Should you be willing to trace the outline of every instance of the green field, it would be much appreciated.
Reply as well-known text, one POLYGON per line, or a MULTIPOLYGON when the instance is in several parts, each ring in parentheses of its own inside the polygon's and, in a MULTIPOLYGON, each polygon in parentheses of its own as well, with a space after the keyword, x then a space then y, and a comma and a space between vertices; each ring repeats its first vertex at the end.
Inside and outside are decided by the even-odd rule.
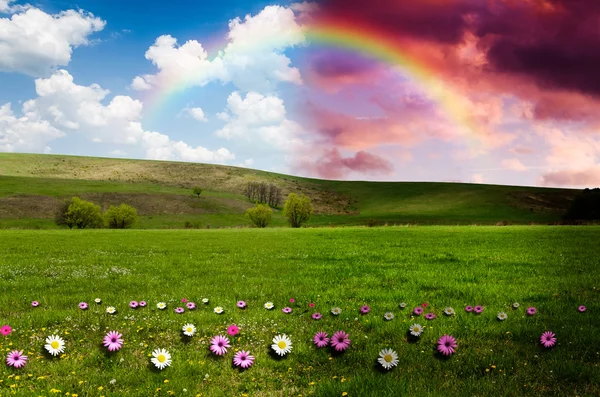
MULTIPOLYGON (((276 184, 282 188, 284 195, 293 192, 306 194, 311 198, 315 208, 315 214, 306 226, 330 226, 415 224, 426 225, 494 225, 500 222, 508 224, 546 224, 559 222, 579 190, 453 183, 330 181, 304 178, 242 168, 204 164, 65 156, 0 153, 0 228, 46 229, 55 227, 52 217, 62 201, 76 195, 99 204, 105 210, 110 205, 129 204, 137 208, 141 218, 135 227, 142 229, 160 229, 183 228, 186 221, 196 224, 199 228, 248 227, 248 221, 243 214, 251 205, 243 194, 246 184, 251 181, 262 181, 276 184), (206 189, 199 199, 192 196, 191 190, 195 185, 206 189)), ((279 207, 274 214, 271 227, 287 226, 279 207)))
POLYGON ((343 396, 450 396, 587 396, 600 394, 600 260, 600 227, 517 226, 513 227, 412 227, 172 231, 48 231, 0 230, 0 323, 13 326, 13 333, 0 339, 1 351, 21 349, 29 353, 29 365, 19 370, 0 365, 0 395, 5 396, 169 396, 343 396), (207 340, 233 323, 239 325, 241 333, 233 339, 233 348, 250 350, 257 358, 253 367, 243 372, 231 368, 232 352, 220 359, 209 353, 207 340), (343 355, 332 355, 328 349, 317 350, 311 343, 313 333, 347 330, 353 343, 343 355), (270 339, 279 332, 291 335, 294 351, 281 360, 269 353, 270 339), (66 357, 50 359, 43 351, 44 338, 55 332, 66 339, 66 357), (445 361, 434 354, 434 342, 443 334, 452 334, 458 341, 457 353, 445 361), (378 352, 387 346, 399 352, 399 366, 384 374, 376 366, 378 352), (152 369, 148 354, 156 347, 169 349, 173 357, 173 365, 161 372, 152 369), (115 329, 123 333, 126 343, 121 351, 108 355, 100 343, 105 332, 115 329), (437 319, 412 318, 411 309, 426 301, 437 319), (541 348, 538 337, 547 329, 557 334, 558 345, 551 349, 541 348), (415 320, 427 327, 418 342, 409 342, 406 331, 415 320), (172 311, 184 297, 200 304, 197 310, 178 315, 172 311), (183 341, 179 329, 189 321, 199 329, 188 344, 183 341), (148 300, 148 307, 134 310, 127 307, 129 300, 148 300), (468 304, 486 307, 481 315, 464 313, 468 304), (443 316, 442 309, 451 305, 458 313, 453 317, 443 316), (328 314, 333 305, 343 308, 339 318, 328 314), (528 305, 539 309, 535 317, 524 316, 528 305), (292 315, 280 312, 295 297, 292 315), (320 322, 310 319, 313 310, 325 314, 320 322), (241 299, 249 303, 246 310, 237 309, 234 304, 241 299), (387 323, 381 316, 389 310, 397 317, 387 323), (495 319, 499 310, 509 313, 506 322, 495 319), (371 305, 370 314, 359 315, 360 305, 371 305), (273 312, 262 308, 266 300, 276 303, 273 312), (158 301, 169 303, 166 312, 155 309, 158 301), (76 307, 82 300, 91 304, 86 312, 76 307), (211 310, 218 304, 226 309, 221 316, 211 310), (105 313, 108 304, 119 310, 112 316, 105 313), (522 305, 517 311, 510 308, 515 300, 522 305), (586 313, 577 312, 578 305, 587 305, 586 313), (409 306, 402 311, 397 305, 404 300, 409 306), (99 306, 92 302, 97 296, 104 301, 99 306), (199 303, 205 297, 210 299, 209 306, 199 303), (41 302, 38 308, 30 307, 33 300, 41 302))

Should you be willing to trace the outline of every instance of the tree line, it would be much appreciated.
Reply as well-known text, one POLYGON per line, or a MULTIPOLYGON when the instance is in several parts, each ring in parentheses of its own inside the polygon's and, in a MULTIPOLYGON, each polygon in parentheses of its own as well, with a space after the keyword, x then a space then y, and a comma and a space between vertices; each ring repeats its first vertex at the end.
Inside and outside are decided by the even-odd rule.
POLYGON ((67 226, 71 229, 100 228, 106 226, 115 229, 122 229, 129 228, 137 221, 138 217, 137 210, 131 206, 123 203, 119 206, 111 206, 102 214, 100 206, 88 201, 81 199, 78 197, 74 197, 62 203, 55 215, 55 223, 59 226, 67 226))

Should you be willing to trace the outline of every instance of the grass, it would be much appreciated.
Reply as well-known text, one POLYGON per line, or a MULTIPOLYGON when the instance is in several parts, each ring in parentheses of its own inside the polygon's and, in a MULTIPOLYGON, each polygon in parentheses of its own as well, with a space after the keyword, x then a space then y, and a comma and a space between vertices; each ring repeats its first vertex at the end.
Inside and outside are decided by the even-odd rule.
POLYGON ((0 339, 1 351, 18 348, 29 352, 30 362, 20 371, 0 365, 0 395, 52 396, 51 389, 60 390, 56 395, 103 396, 201 395, 206 396, 343 396, 437 395, 532 396, 597 395, 600 391, 600 322, 599 227, 395 227, 381 228, 152 231, 21 231, 0 231, 0 322, 10 324, 15 332, 0 339), (206 343, 211 336, 223 332, 231 322, 240 326, 241 332, 233 341, 234 348, 250 349, 257 359, 253 368, 242 372, 231 368, 232 351, 224 359, 211 356, 206 343), (348 330, 353 344, 342 356, 312 347, 311 336, 318 331, 348 330), (55 332, 67 339, 66 357, 52 359, 43 353, 43 338, 55 332), (435 340, 447 332, 458 339, 458 352, 448 360, 440 359, 433 350, 435 340), (270 339, 280 332, 292 336, 293 352, 282 360, 269 353, 270 339), (375 363, 380 348, 393 347, 400 355, 399 365, 387 374, 378 370, 375 363), (113 328, 122 332, 127 343, 121 351, 108 355, 99 344, 104 334, 113 328), (151 369, 148 354, 156 347, 166 348, 173 354, 173 366, 161 372, 151 369), (397 307, 403 300, 412 308, 426 301, 439 318, 429 322, 397 307), (539 335, 548 329, 557 334, 559 345, 549 350, 539 347, 539 335), (418 342, 408 342, 406 330, 414 320, 428 327, 418 342), (177 316, 173 311, 183 297, 199 303, 198 310, 177 316), (199 330, 188 344, 181 340, 180 328, 187 322, 195 323, 199 330), (483 304, 486 310, 479 316, 463 312, 466 304, 483 304), (134 310, 127 307, 129 300, 148 300, 148 308, 134 310), (320 322, 310 319, 309 301, 325 316, 320 322), (291 315, 280 313, 291 297, 297 299, 291 315), (450 319, 441 313, 445 306, 453 306, 458 314, 450 319), (537 306, 538 314, 529 318, 523 314, 527 306, 537 306), (362 304, 371 305, 372 312, 362 317, 357 311, 362 304), (337 318, 328 314, 332 306, 340 306, 344 312, 337 318), (166 301, 170 307, 164 313, 155 308, 158 301, 166 301), (240 298, 250 305, 244 312, 234 307, 240 298), (495 320, 498 311, 506 311, 510 317, 504 322, 495 320), (385 322, 382 317, 387 310, 396 313, 393 321, 385 322), (81 300, 92 305, 85 313, 76 307, 81 300), (276 309, 269 312, 262 307, 266 301, 274 301, 276 309), (113 317, 104 312, 109 304, 119 309, 113 317), (226 308, 220 317, 211 311, 217 304, 226 308), (576 311, 580 303, 588 307, 586 314, 576 311), (519 311, 509 308, 514 301, 522 303, 519 311), (30 307, 32 299, 42 302, 39 308, 30 307), (96 296, 103 299, 102 305, 92 304, 96 296), (209 305, 199 304, 203 296, 210 299, 209 305))

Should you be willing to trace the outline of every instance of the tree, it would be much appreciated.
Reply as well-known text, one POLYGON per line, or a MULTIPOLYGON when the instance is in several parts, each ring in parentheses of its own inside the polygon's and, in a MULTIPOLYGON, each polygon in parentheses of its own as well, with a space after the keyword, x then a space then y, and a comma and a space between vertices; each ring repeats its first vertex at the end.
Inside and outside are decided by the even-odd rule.
POLYGON ((56 225, 61 226, 67 226, 71 229, 74 225, 74 224, 67 220, 67 212, 72 200, 65 200, 60 206, 57 210, 55 214, 55 221, 56 225))
POLYGON ((267 204, 273 208, 278 207, 281 200, 281 188, 274 184, 268 184, 265 182, 248 182, 246 187, 244 190, 244 194, 250 201, 254 203, 267 204))
POLYGON ((304 195, 300 196, 300 197, 294 193, 290 193, 284 205, 284 214, 287 218, 292 228, 299 228, 304 223, 309 220, 313 212, 313 207, 310 198, 304 195))
POLYGON ((198 199, 203 191, 203 189, 199 187, 194 187, 193 190, 193 194, 197 195, 198 199))
POLYGON ((87 227, 94 228, 103 226, 103 218, 100 210, 100 206, 94 204, 94 203, 83 200, 77 197, 73 197, 71 200, 65 215, 65 224, 72 228, 74 226, 79 229, 83 229, 87 227))
POLYGON ((111 205, 105 213, 105 218, 109 228, 116 229, 122 229, 129 228, 136 222, 138 217, 137 210, 133 207, 123 203, 119 207, 111 205))
POLYGON ((272 209, 267 205, 262 204, 258 204, 253 208, 247 209, 246 215, 250 220, 253 225, 260 228, 264 228, 270 223, 272 215, 272 209))
POLYGON ((570 207, 564 218, 567 220, 600 220, 600 188, 596 188, 592 189, 586 188, 583 192, 578 195, 572 202, 570 207))

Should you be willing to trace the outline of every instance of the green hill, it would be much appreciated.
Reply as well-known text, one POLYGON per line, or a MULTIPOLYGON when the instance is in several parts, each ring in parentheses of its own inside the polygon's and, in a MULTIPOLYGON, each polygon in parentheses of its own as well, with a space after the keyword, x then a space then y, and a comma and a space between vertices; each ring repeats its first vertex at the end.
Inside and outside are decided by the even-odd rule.
MULTIPOLYGON (((192 163, 115 159, 68 156, 0 153, 0 228, 54 228, 53 219, 55 210, 64 199, 76 195, 100 204, 103 208, 124 202, 136 207, 141 217, 137 228, 182 228, 187 220, 201 227, 230 227, 248 225, 243 213, 251 205, 243 194, 244 188, 249 181, 263 181, 278 184, 286 195, 290 192, 304 193, 311 197, 315 206, 315 214, 308 225, 423 224, 493 224, 504 222, 511 224, 550 223, 559 221, 572 199, 578 194, 579 190, 453 183, 331 181, 305 178, 235 167, 192 163), (190 194, 192 186, 200 186, 206 190, 199 199, 190 194)), ((273 226, 285 226, 283 215, 278 211, 274 217, 273 226)))

